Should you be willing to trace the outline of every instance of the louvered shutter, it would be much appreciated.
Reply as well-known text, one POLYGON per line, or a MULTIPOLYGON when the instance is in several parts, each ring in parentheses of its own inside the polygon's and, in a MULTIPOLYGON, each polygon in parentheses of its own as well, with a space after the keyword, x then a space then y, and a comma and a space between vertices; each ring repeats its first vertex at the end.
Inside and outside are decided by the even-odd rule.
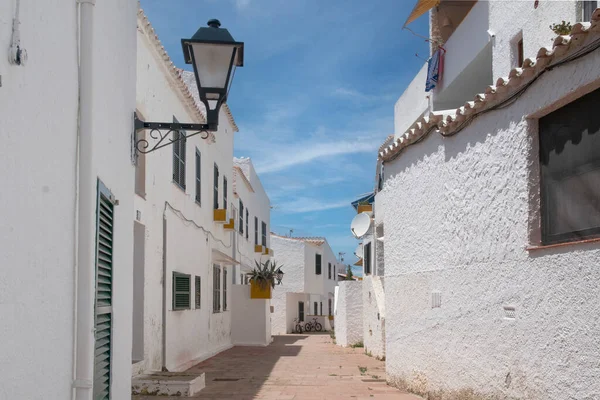
POLYGON ((195 199, 200 205, 201 203, 201 156, 200 152, 196 149, 195 158, 195 170, 196 174, 195 181, 195 199))
POLYGON ((173 145, 173 181, 179 184, 180 171, 179 152, 179 142, 177 141, 179 138, 179 132, 177 131, 173 131, 173 141, 176 141, 173 145))
POLYGON ((111 366, 112 312, 112 282, 113 260, 114 206, 112 193, 98 180, 97 197, 96 246, 96 282, 95 305, 95 344, 93 396, 93 400, 108 400, 110 396, 111 366))
POLYGON ((182 310, 191 308, 190 299, 191 301, 191 276, 186 274, 182 274, 177 272, 173 272, 173 310, 182 310))
POLYGON ((181 187, 185 189, 186 187, 185 175, 186 169, 186 144, 187 138, 184 131, 179 133, 181 139, 176 145, 178 144, 180 148, 179 151, 179 161, 180 165, 179 172, 179 183, 181 187))
POLYGON ((200 310, 201 306, 201 277, 197 276, 195 278, 195 308, 200 310))

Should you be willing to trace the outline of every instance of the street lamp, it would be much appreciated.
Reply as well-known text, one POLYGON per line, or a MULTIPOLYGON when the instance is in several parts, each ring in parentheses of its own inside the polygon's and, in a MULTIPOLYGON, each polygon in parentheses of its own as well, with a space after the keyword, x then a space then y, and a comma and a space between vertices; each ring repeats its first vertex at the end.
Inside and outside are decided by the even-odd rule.
POLYGON ((235 73, 235 67, 243 67, 243 55, 244 43, 235 41, 227 29, 223 28, 218 20, 212 19, 208 21, 208 27, 202 27, 189 39, 181 39, 185 64, 192 64, 199 94, 200 101, 206 106, 206 124, 192 124, 149 122, 142 121, 135 113, 134 118, 134 124, 135 132, 146 129, 150 129, 150 137, 158 142, 152 147, 147 139, 136 139, 136 150, 142 153, 148 153, 186 138, 199 134, 206 140, 209 131, 216 131, 218 127, 219 111, 222 105, 226 102, 228 93, 235 73), (164 142, 171 132, 182 132, 176 138, 164 142), (187 134, 180 131, 196 131, 195 133, 187 134))
POLYGON ((276 274, 277 284, 280 285, 282 281, 284 274, 284 272, 280 269, 282 268, 278 268, 276 272, 276 274))

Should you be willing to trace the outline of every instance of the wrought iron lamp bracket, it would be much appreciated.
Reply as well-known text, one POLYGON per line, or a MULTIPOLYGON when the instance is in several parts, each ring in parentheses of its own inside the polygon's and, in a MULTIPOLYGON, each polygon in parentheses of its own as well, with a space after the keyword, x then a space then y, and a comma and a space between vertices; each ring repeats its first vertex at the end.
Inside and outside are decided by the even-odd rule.
POLYGON ((140 153, 147 154, 161 148, 175 143, 193 136, 200 135, 202 139, 208 139, 210 135, 209 131, 215 131, 214 126, 207 124, 183 123, 147 122, 140 119, 136 113, 134 113, 134 135, 135 151, 140 153), (143 130, 149 130, 149 141, 147 137, 139 138, 137 133, 143 130), (174 140, 171 133, 179 131, 179 135, 174 140), (193 133, 186 133, 189 131, 193 133))

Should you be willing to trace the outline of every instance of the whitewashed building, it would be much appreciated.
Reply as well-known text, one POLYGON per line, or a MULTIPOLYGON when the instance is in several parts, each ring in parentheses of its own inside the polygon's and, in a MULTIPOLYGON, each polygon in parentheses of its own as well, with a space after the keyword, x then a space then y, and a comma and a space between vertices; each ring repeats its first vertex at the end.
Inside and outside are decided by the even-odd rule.
POLYGON ((246 274, 254 268, 256 262, 261 263, 271 258, 273 252, 270 248, 270 201, 255 170, 251 158, 233 158, 233 182, 234 200, 232 208, 237 217, 235 221, 235 230, 237 234, 234 238, 235 246, 239 263, 235 268, 234 284, 248 284, 248 279, 246 274))
POLYGON ((430 13, 431 34, 446 50, 442 82, 425 102, 421 72, 396 104, 396 137, 382 148, 378 156, 384 167, 383 189, 376 196, 376 213, 382 209, 385 234, 386 369, 389 382, 417 393, 453 398, 469 392, 476 397, 544 399, 593 398, 600 396, 600 374, 595 363, 600 355, 598 311, 600 238, 600 168, 600 122, 597 111, 600 100, 600 13, 595 2, 565 1, 507 2, 503 1, 443 2, 430 13), (557 37, 547 26, 564 20, 575 23, 569 35, 557 37))
POLYGON ((290 333, 294 330, 294 319, 297 318, 301 321, 311 321, 316 317, 326 331, 332 327, 329 317, 333 317, 334 297, 335 288, 337 284, 337 271, 345 269, 343 264, 339 263, 325 237, 285 237, 271 233, 271 244, 274 254, 273 260, 282 267, 284 274, 283 284, 276 287, 271 303, 273 307, 272 322, 272 333, 276 335, 290 333))
MULTIPOLYGON (((179 371, 232 346, 230 294, 235 265, 234 226, 230 223, 234 219, 233 166, 233 134, 238 130, 228 107, 223 106, 220 113, 218 130, 205 139, 200 135, 190 137, 145 155, 140 153, 137 160, 134 208, 135 226, 134 299, 133 374, 164 370, 179 371)), ((137 93, 137 111, 146 121, 174 121, 189 123, 204 123, 204 107, 193 97, 197 95, 193 73, 180 70, 173 65, 144 13, 141 9, 138 14, 137 93)), ((147 131, 140 134, 149 139, 147 131)))
POLYGON ((0 258, 3 269, 0 287, 0 355, 0 399, 125 399, 130 395, 133 232, 132 228, 134 172, 131 156, 132 114, 135 108, 136 0, 35 2, 8 0, 0 2, 0 129, 3 139, 0 154, 3 193, 0 197, 2 216, 0 224, 0 258))

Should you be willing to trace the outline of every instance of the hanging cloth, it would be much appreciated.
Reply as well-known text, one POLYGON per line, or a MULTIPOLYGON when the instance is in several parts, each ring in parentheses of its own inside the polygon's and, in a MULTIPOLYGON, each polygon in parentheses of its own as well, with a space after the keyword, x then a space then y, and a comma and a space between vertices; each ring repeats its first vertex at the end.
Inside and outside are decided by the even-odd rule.
POLYGON ((425 92, 428 92, 434 89, 438 85, 443 69, 443 50, 440 48, 438 48, 431 57, 428 61, 428 69, 425 92))

